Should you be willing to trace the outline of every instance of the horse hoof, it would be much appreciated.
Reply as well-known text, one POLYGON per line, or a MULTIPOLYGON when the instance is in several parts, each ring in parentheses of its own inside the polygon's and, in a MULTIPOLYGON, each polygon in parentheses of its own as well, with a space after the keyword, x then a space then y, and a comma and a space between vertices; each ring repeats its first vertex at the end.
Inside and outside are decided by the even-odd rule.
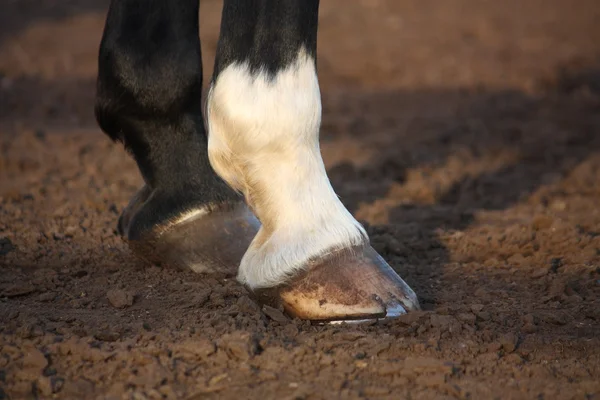
POLYGON ((417 298, 414 292, 370 245, 338 250, 318 259, 311 261, 304 271, 284 284, 271 288, 262 288, 254 291, 260 303, 284 310, 289 316, 312 321, 336 323, 345 322, 362 322, 394 318, 420 308, 417 298))
POLYGON ((145 185, 133 198, 119 219, 119 230, 135 255, 152 263, 187 268, 199 273, 208 273, 215 272, 235 275, 243 255, 260 227, 260 223, 243 202, 230 203, 214 206, 205 206, 192 208, 167 219, 163 223, 149 224, 139 223, 156 212, 144 212, 152 208, 152 192, 145 185), (145 229, 137 229, 136 226, 150 226, 145 229))

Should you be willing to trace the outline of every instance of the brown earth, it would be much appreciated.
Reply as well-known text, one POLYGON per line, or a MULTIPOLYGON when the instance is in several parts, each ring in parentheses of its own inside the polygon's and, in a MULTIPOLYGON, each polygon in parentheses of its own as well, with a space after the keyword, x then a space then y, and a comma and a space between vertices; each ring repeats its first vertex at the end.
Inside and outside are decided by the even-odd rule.
MULTIPOLYGON (((310 399, 355 398, 600 399, 600 11, 598 0, 525 0, 485 1, 454 0, 322 1, 319 69, 324 107, 322 149, 334 186, 352 212, 367 225, 374 246, 417 292, 426 311, 374 326, 316 326, 261 311, 234 280, 148 265, 135 259, 115 233, 117 215, 142 182, 131 159, 97 129, 92 114, 97 49, 107 1, 0 0, 0 399, 110 399, 209 398, 310 399)), ((210 75, 218 31, 220 3, 205 0, 201 13, 206 76, 210 75)))

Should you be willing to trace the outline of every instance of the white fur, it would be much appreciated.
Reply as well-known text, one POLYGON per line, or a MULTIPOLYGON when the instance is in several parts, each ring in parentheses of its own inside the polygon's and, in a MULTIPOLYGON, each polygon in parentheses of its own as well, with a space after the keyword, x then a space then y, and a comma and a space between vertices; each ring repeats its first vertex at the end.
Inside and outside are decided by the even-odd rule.
POLYGON ((253 289, 277 286, 301 270, 311 258, 323 255, 336 248, 363 244, 368 240, 366 232, 342 204, 331 186, 322 160, 318 141, 321 116, 321 104, 319 87, 313 60, 302 49, 295 62, 271 78, 264 72, 252 74, 246 64, 232 64, 221 72, 209 93, 207 113, 209 136, 209 157, 214 170, 234 188, 244 194, 249 205, 263 224, 272 228, 270 233, 262 227, 241 261, 238 280, 253 289))

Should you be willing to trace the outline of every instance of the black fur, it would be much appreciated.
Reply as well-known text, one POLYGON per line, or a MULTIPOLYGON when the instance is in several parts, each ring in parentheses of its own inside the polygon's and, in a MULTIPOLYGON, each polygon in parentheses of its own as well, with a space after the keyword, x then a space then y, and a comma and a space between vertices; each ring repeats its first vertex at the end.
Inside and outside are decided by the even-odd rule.
MULTIPOLYGON (((126 149, 131 152, 151 193, 147 200, 132 219, 129 228, 129 239, 135 239, 145 231, 185 211, 207 204, 226 204, 239 201, 239 197, 216 175, 209 164, 207 150, 207 136, 201 112, 202 70, 198 18, 198 0, 112 0, 108 14, 100 48, 95 112, 99 125, 112 139, 123 142, 126 149)), ((248 62, 252 72, 265 71, 272 76, 293 62, 302 46, 316 59, 319 0, 224 0, 222 23, 213 79, 227 66, 235 62, 248 62)))
POLYGON ((238 198, 214 172, 208 161, 206 132, 201 111, 202 67, 198 26, 198 0, 113 0, 110 5, 100 49, 95 113, 99 125, 112 139, 121 141, 134 156, 145 182, 153 191, 150 201, 140 212, 137 231, 142 231, 182 212, 205 204, 224 203, 238 198))
POLYGON ((271 77, 294 61, 301 46, 316 60, 319 0, 225 0, 222 15, 221 30, 214 70, 213 81, 220 72, 229 65, 235 62, 248 63, 252 72, 264 71, 271 77))

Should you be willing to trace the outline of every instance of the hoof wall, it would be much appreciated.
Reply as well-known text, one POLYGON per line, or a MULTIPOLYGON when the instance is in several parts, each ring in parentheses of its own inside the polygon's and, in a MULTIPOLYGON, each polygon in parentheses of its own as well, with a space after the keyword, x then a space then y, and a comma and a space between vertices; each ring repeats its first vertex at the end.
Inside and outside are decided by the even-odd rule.
POLYGON ((282 308, 289 316, 314 321, 335 323, 348 322, 371 322, 375 320, 389 319, 420 309, 416 295, 413 291, 383 259, 372 247, 368 246, 339 250, 317 260, 312 261, 301 274, 293 278, 285 284, 272 288, 258 289, 254 292, 259 302, 277 308, 282 308))
POLYGON ((135 239, 126 239, 131 250, 139 257, 156 264, 187 268, 199 273, 224 273, 228 275, 235 275, 241 260, 249 245, 256 234, 260 226, 259 222, 243 203, 221 206, 212 210, 202 209, 190 212, 178 220, 157 226, 135 239))

